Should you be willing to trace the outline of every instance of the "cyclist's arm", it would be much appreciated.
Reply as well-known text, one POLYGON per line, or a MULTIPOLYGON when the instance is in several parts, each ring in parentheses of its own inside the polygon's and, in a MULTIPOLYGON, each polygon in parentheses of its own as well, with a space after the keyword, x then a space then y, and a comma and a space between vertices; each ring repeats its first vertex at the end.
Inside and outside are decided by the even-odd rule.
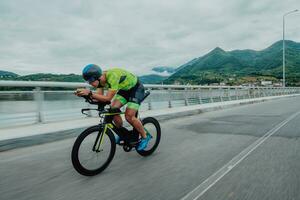
POLYGON ((98 93, 92 93, 91 97, 96 100, 99 101, 103 102, 107 102, 111 101, 114 96, 117 92, 119 87, 119 83, 120 77, 115 74, 116 73, 111 73, 107 78, 107 82, 108 82, 110 86, 109 85, 108 91, 106 95, 103 95, 103 91, 102 89, 102 94, 98 93))
POLYGON ((117 92, 117 90, 108 90, 107 94, 105 95, 97 93, 92 93, 91 97, 96 100, 102 102, 110 102, 114 96, 117 92))
POLYGON ((97 94, 103 95, 103 88, 97 88, 96 93, 97 94))

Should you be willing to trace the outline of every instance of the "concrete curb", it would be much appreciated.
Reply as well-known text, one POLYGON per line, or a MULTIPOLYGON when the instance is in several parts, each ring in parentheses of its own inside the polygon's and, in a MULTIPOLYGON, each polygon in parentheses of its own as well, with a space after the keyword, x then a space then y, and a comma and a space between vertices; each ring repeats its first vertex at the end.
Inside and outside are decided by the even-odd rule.
POLYGON ((180 112, 180 115, 177 114, 179 113, 174 113, 170 114, 162 115, 155 116, 158 120, 163 121, 178 118, 195 115, 207 112, 210 112, 225 109, 234 107, 244 105, 256 103, 262 102, 267 100, 262 100, 260 101, 252 101, 248 103, 239 103, 227 105, 218 106, 206 108, 204 108, 192 110, 180 112))
MULTIPOLYGON (((300 95, 290 95, 286 96, 266 97, 261 98, 240 100, 223 102, 222 101, 223 105, 220 105, 220 103, 213 103, 184 107, 177 108, 172 111, 166 114, 150 113, 143 115, 143 113, 141 114, 143 118, 150 116, 154 117, 160 121, 164 121, 172 119, 184 117, 214 111, 226 109, 239 106, 257 103, 263 102, 271 100, 298 96, 300 95)), ((6 151, 14 149, 47 143, 65 139, 75 137, 79 135, 83 130, 87 128, 86 126, 80 128, 72 129, 61 131, 37 135, 28 136, 16 138, 8 139, 0 141, 0 152, 6 151)))

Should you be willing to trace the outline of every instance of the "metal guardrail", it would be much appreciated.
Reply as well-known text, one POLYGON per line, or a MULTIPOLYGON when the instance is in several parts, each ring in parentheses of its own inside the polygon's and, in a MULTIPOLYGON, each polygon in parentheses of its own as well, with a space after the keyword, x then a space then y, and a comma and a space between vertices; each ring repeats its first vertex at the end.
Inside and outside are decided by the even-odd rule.
MULTIPOLYGON (((47 82, 35 81, 0 81, 0 88, 3 87, 17 87, 28 88, 28 91, 0 91, 0 120, 4 123, 7 121, 17 121, 17 117, 21 122, 28 120, 32 123, 36 122, 39 123, 70 118, 79 118, 79 108, 85 107, 91 105, 83 104, 83 100, 72 95, 73 91, 55 91, 43 90, 43 88, 68 88, 72 89, 85 87, 89 88, 89 84, 83 83, 47 82), (18 102, 23 100, 29 101, 35 105, 33 110, 27 112, 7 113, 1 113, 1 107, 2 111, 6 105, 1 105, 10 102, 14 102, 15 104, 8 104, 8 106, 14 107, 18 102), (45 111, 45 102, 48 102, 47 106, 53 106, 50 102, 56 101, 59 104, 64 104, 65 99, 69 100, 68 103, 77 101, 82 103, 74 105, 69 106, 59 105, 62 107, 58 109, 53 108, 45 111), (66 116, 68 112, 70 116, 66 116)), ((151 91, 151 95, 146 99, 141 108, 142 111, 156 109, 167 108, 217 102, 230 101, 242 99, 247 99, 271 96, 276 96, 294 94, 300 94, 300 88, 294 87, 252 87, 230 86, 206 86, 184 85, 161 85, 145 84, 145 88, 151 91)), ((2 126, 0 121, 0 127, 2 126)))

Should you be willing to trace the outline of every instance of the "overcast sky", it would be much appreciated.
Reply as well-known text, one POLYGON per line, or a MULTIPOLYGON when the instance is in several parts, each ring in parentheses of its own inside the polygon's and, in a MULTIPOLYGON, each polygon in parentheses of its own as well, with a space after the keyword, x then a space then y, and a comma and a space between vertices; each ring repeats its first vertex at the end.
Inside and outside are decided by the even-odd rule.
MULTIPOLYGON (((300 0, 212 0, 208 1, 198 0, 82 0, 0 0, 0 70, 5 70, 25 74, 40 72, 45 73, 73 73, 80 74, 83 66, 89 63, 95 63, 106 69, 113 67, 122 67, 140 75, 149 73, 151 68, 158 66, 170 66, 177 67, 196 57, 200 57, 219 45, 223 50, 244 49, 262 50, 275 42, 282 39, 282 14, 295 9, 300 9, 300 0)), ((300 12, 286 16, 286 38, 300 43, 300 12)))

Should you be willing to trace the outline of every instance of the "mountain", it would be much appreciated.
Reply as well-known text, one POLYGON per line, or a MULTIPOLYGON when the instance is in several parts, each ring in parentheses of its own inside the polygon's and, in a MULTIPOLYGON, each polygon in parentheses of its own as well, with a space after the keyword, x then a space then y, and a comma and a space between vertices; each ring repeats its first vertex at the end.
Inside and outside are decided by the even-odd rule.
MULTIPOLYGON (((27 81, 48 81, 67 82, 82 82, 84 81, 81 75, 69 74, 45 74, 41 73, 22 76, 20 76, 15 74, 14 76, 7 76, 5 77, 1 76, 1 72, 0 75, 0 80, 8 80, 27 81)), ((12 74, 14 74, 13 72, 12 74)))
POLYGON ((182 66, 180 66, 178 71, 174 74, 169 77, 164 83, 172 83, 177 82, 182 83, 189 82, 193 84, 205 84, 209 83, 220 82, 222 74, 230 73, 230 72, 239 70, 239 68, 245 65, 229 53, 218 47, 202 57, 193 60, 182 66))
POLYGON ((168 78, 168 76, 162 76, 154 74, 150 74, 152 75, 148 75, 140 76, 139 79, 143 84, 159 84, 164 81, 164 80, 168 78))
MULTIPOLYGON (((163 82, 168 84, 177 83, 205 84, 212 83, 226 82, 233 77, 238 77, 240 78, 250 76, 271 76, 278 79, 282 78, 282 41, 278 41, 269 47, 260 51, 250 50, 243 50, 225 51, 218 47, 202 57, 196 58, 179 67, 177 71, 166 80, 163 82)), ((286 72, 287 78, 294 79, 300 78, 300 44, 292 41, 286 41, 286 72)))
MULTIPOLYGON (((0 80, 7 80, 28 81, 45 81, 66 82, 84 82, 84 81, 81 75, 71 74, 42 74, 44 73, 33 74, 22 76, 20 76, 11 72, 1 71, 0 72, 0 80)), ((152 75, 147 75, 139 77, 139 78, 143 83, 148 84, 159 84, 169 76, 162 76, 154 74, 150 74, 152 75)))
POLYGON ((0 69, 0 78, 2 79, 6 79, 15 78, 19 76, 19 75, 12 72, 5 71, 1 71, 0 69))
POLYGON ((84 82, 84 81, 81 75, 71 74, 47 74, 39 73, 37 74, 33 74, 19 77, 17 80, 30 81, 47 81, 64 82, 84 82))

